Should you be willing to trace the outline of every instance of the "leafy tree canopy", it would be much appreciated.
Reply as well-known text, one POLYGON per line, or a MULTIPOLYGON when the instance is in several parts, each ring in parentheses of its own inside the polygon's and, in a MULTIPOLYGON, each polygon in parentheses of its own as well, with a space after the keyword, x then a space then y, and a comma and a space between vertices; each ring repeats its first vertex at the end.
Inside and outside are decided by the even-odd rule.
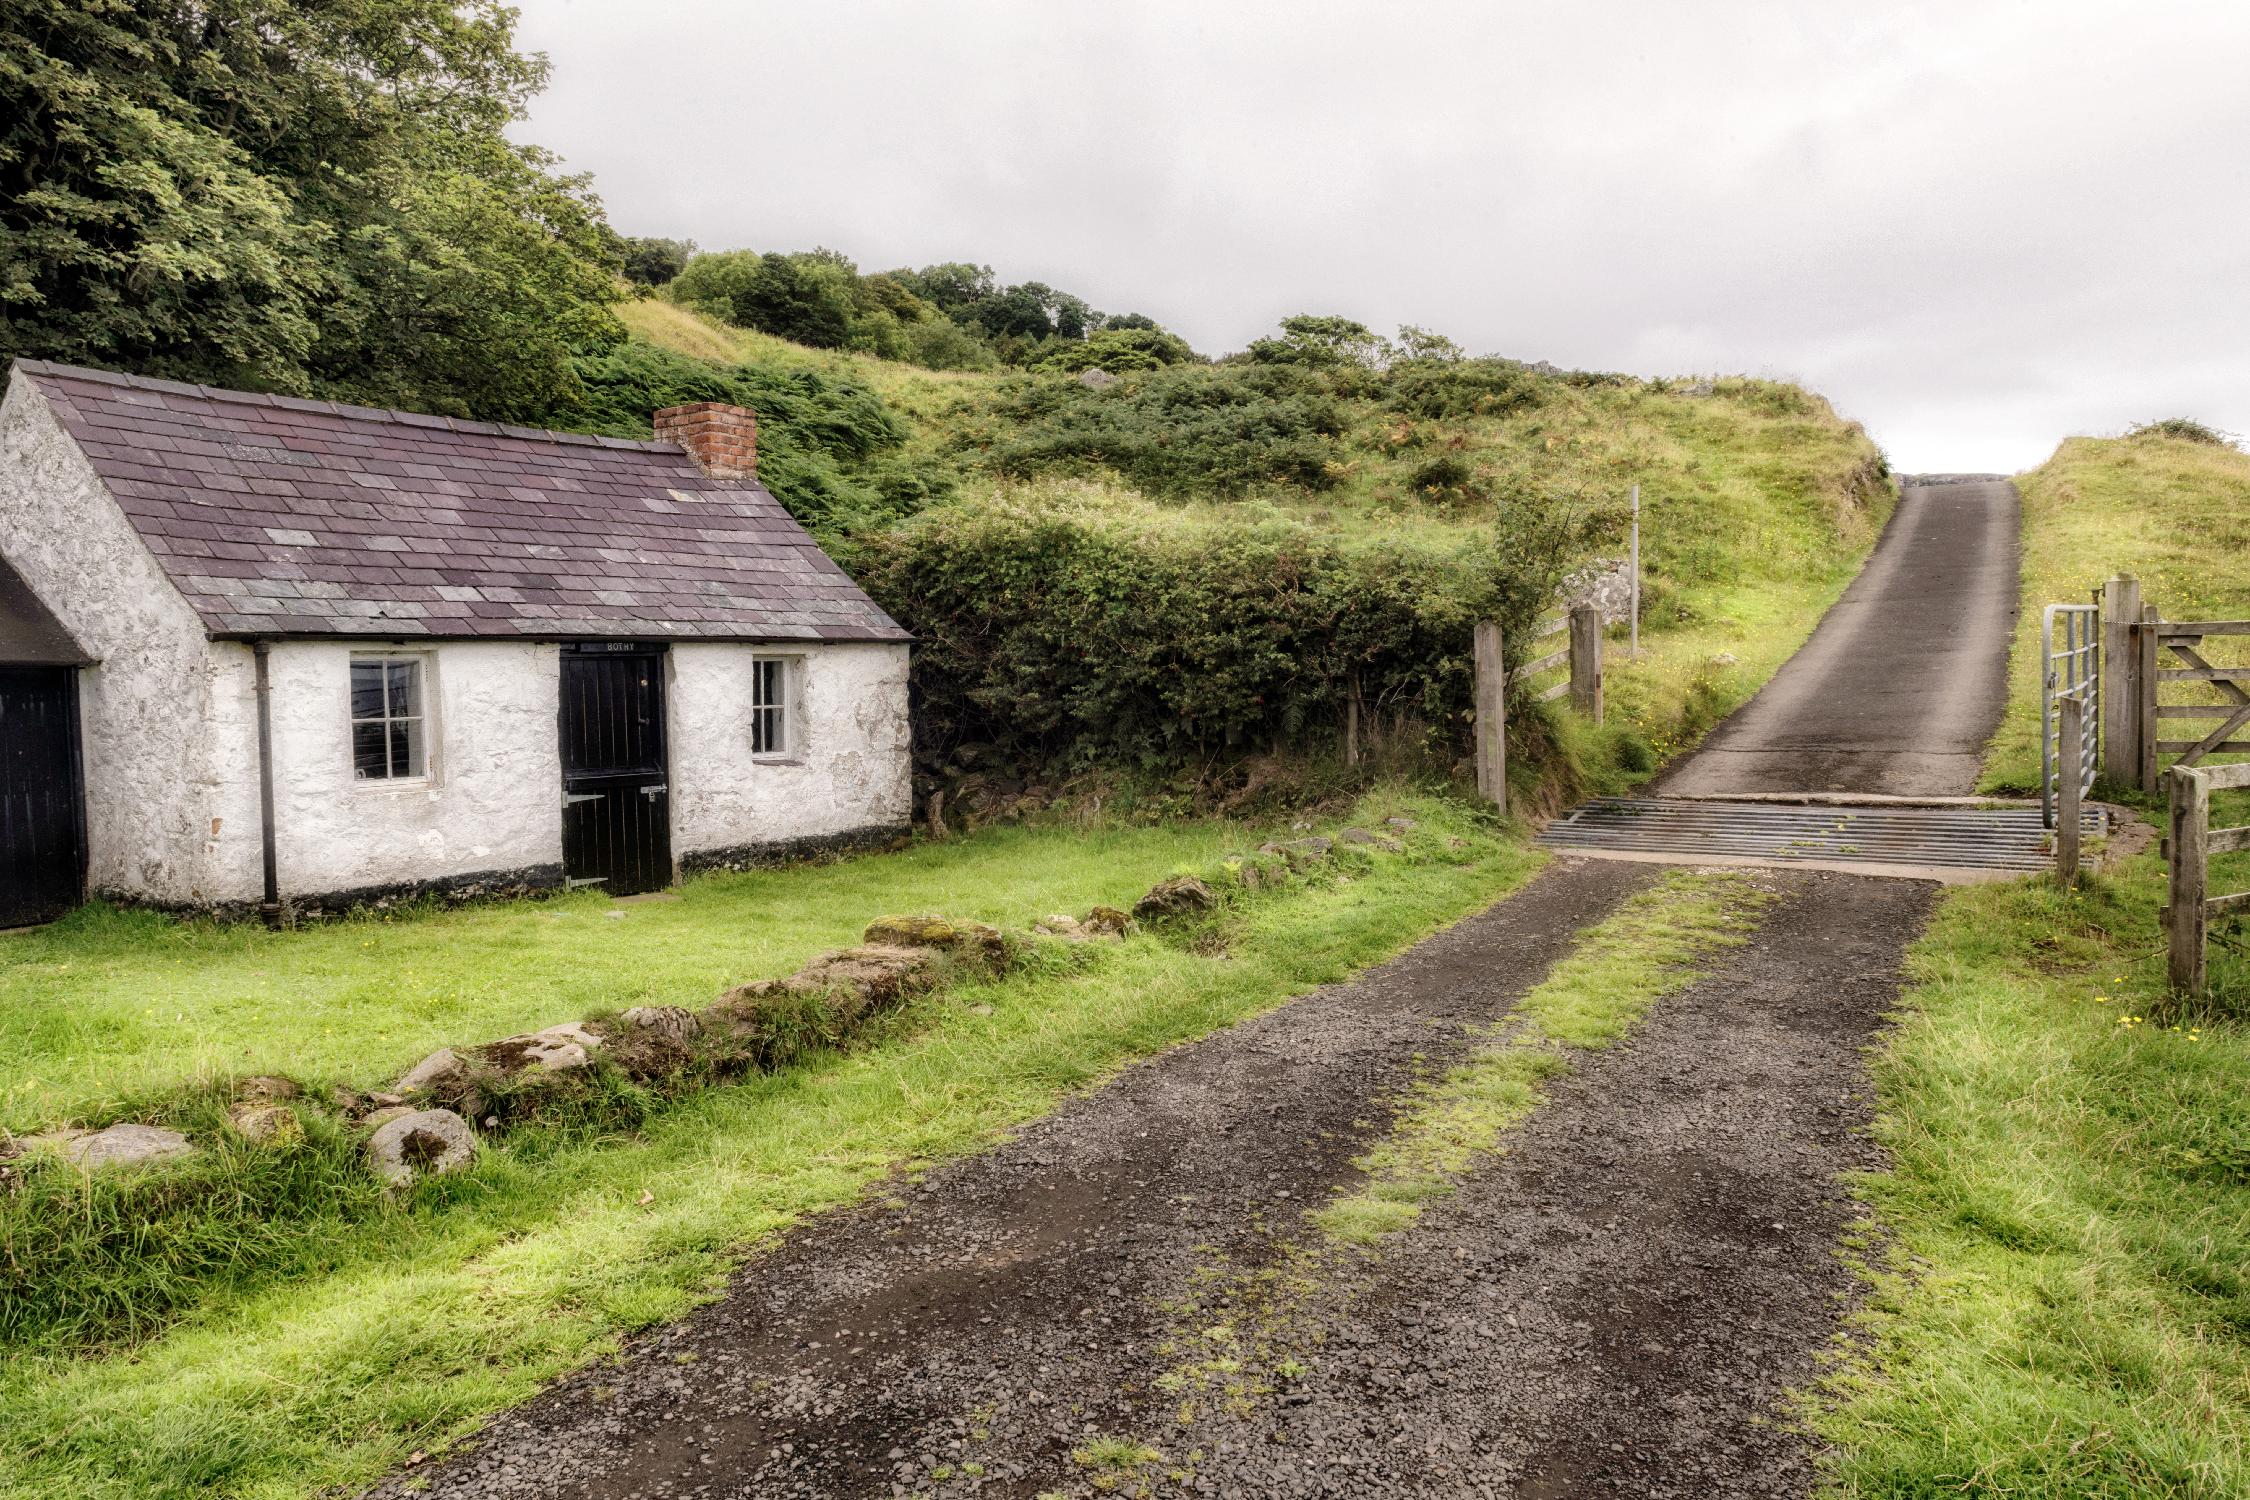
POLYGON ((680 275, 695 252, 694 241, 683 239, 629 237, 622 241, 623 270, 627 279, 639 286, 652 288, 662 286, 680 275))
POLYGON ((585 180, 559 174, 551 157, 502 134, 546 77, 545 59, 513 50, 513 12, 488 0, 321 0, 20 0, 0 10, 0 354, 44 356, 185 378, 504 418, 532 415, 575 393, 571 354, 611 346, 623 335, 607 308, 615 293, 615 241, 585 180))

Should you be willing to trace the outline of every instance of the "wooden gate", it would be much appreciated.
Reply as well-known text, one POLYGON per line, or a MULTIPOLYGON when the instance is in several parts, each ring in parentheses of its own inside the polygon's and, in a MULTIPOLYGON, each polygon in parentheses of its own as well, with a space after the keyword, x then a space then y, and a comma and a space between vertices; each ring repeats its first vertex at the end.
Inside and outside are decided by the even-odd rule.
POLYGON ((2250 621, 2164 621, 2151 606, 2133 630, 2139 658, 2139 784, 2144 790, 2157 791, 2159 756, 2177 756, 2175 764, 2194 767, 2213 754, 2250 752, 2250 692, 2241 684, 2250 683, 2250 665, 2215 665, 2206 656, 2210 639, 2250 641, 2250 621), (2198 726, 2216 721, 2215 727, 2195 738, 2164 738, 2165 724, 2191 721, 2198 726), (2166 685, 2173 686, 2167 702, 2166 685))
POLYGON ((628 644, 567 647, 562 657, 560 729, 564 784, 563 849, 566 881, 573 885, 600 883, 614 896, 661 889, 671 883, 663 648, 628 644))
POLYGON ((86 861, 75 669, 56 666, 0 666, 0 929, 43 922, 63 915, 83 900, 86 861))

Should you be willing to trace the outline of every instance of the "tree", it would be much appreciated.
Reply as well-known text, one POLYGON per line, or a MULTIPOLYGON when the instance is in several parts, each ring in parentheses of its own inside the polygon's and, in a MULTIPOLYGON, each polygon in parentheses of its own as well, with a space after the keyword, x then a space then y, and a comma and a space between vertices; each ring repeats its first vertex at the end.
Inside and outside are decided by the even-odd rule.
POLYGON ((1298 315, 1281 320, 1282 337, 1252 341, 1247 353, 1254 362, 1325 367, 1352 365, 1368 369, 1381 369, 1392 353, 1389 343, 1359 322, 1338 316, 1298 315))
POLYGON ((941 263, 914 270, 901 269, 888 274, 916 295, 957 321, 972 323, 976 321, 976 310, 995 295, 996 285, 992 267, 963 263, 941 263))
POLYGON ((513 50, 513 12, 488 0, 323 0, 205 0, 189 5, 115 0, 16 0, 0 15, 0 349, 238 385, 416 402, 435 410, 506 416, 534 409, 573 384, 569 355, 623 338, 610 312, 615 242, 585 181, 557 174, 552 159, 503 135, 545 78, 545 59, 513 50))
POLYGON ((623 242, 622 258, 625 277, 637 285, 654 288, 667 284, 681 273, 696 251, 693 240, 640 237, 628 237, 623 242))

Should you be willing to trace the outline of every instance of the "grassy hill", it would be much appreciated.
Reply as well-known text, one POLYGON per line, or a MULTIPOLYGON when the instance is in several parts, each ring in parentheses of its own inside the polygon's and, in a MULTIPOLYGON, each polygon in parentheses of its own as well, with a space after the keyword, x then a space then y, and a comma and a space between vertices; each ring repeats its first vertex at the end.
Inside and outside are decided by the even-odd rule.
POLYGON ((620 308, 633 343, 590 375, 594 430, 646 434, 645 412, 674 390, 684 399, 738 399, 759 409, 767 480, 924 642, 920 704, 1020 703, 1026 680, 1054 686, 1036 733, 973 710, 916 727, 930 777, 960 776, 950 751, 1000 744, 1008 789, 1096 766, 1229 763, 1235 783, 1252 749, 1330 754, 1349 693, 1388 694, 1393 742, 1414 741, 1438 767, 1459 758, 1469 617, 1544 609, 1553 574, 1624 551, 1625 500, 1636 483, 1643 497, 1644 655, 1611 674, 1612 723, 1603 730, 1533 715, 1525 791, 1553 795, 1536 767, 1569 764, 1572 786, 1638 777, 1748 695, 1800 640, 1873 543, 1893 498, 1882 456, 1860 428, 1800 387, 1751 379, 1649 381, 1458 357, 1298 365, 1234 360, 1131 371, 1096 389, 1067 373, 934 371, 845 351, 810 349, 648 297, 620 308), (1175 600, 1179 630, 1223 614, 1236 632, 1136 666, 1122 661, 1160 620, 1120 614, 1124 598, 1175 600), (1249 617, 1301 632, 1226 695, 1187 698, 1166 686, 1193 678, 1210 687, 1249 617), (1075 661, 1054 644, 1087 639, 1090 618, 1117 636, 1075 661), (1328 650, 1335 620, 1349 617, 1377 644, 1328 650), (1124 740, 1114 721, 1124 701, 1162 732, 1124 740), (1223 581, 1188 573, 1231 547, 1235 557, 1223 581), (1319 574, 1295 593, 1261 578, 1319 574), (974 661, 947 646, 973 640, 974 661))

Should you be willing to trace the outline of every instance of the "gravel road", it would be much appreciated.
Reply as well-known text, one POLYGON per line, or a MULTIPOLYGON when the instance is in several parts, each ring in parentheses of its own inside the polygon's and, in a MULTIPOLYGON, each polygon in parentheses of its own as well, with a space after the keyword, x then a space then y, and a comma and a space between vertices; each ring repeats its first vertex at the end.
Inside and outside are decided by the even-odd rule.
MULTIPOLYGON (((1783 1497, 1807 1492, 1813 1456, 1777 1403, 1811 1374, 1852 1290, 1834 1247, 1857 1211, 1839 1178, 1880 1163, 1867 1141, 1864 1052, 1897 992, 1899 958, 1935 900, 1928 885, 1800 870, 1758 874, 1776 894, 1752 941, 1653 1010, 1627 1041, 1581 1059, 1509 1145, 1376 1255, 1305 1256, 1305 1210, 1357 1175, 1350 1162, 1388 1125, 1388 1101, 1466 1046, 1462 1023, 1500 1018, 1585 928, 1663 873, 1653 865, 1561 858, 1519 893, 1368 973, 1134 1068, 997 1147, 859 1207, 817 1219, 739 1271, 727 1296, 494 1421, 476 1441, 371 1492, 392 1497, 755 1497, 1139 1493, 1245 1496, 1783 1497), (1300 1353, 1270 1393, 1199 1401, 1185 1426, 1173 1373, 1216 1315, 1300 1353)), ((1998 712, 2014 579, 2012 488, 1973 481, 1912 486, 1865 577, 1781 678, 1675 778, 1729 789, 1808 790, 1776 769, 1813 760, 1846 790, 1951 791, 1998 712), (1892 632, 1916 621, 1942 661, 1890 647, 1892 632)))

